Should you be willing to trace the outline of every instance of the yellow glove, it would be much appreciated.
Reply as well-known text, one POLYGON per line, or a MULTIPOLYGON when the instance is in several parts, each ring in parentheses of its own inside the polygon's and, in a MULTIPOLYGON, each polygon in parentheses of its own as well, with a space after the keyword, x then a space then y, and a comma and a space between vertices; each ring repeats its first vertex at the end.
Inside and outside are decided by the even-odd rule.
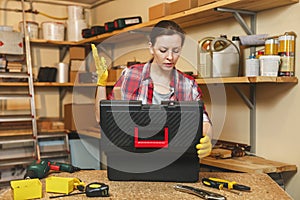
POLYGON ((198 149, 197 153, 200 158, 203 158, 210 155, 212 148, 211 140, 210 140, 209 136, 205 135, 204 137, 200 139, 200 143, 196 145, 196 149, 198 149))
POLYGON ((106 62, 106 61, 104 57, 99 58, 98 52, 96 46, 93 44, 91 44, 92 51, 94 60, 96 67, 96 72, 98 76, 97 86, 106 86, 107 83, 108 73, 106 62))

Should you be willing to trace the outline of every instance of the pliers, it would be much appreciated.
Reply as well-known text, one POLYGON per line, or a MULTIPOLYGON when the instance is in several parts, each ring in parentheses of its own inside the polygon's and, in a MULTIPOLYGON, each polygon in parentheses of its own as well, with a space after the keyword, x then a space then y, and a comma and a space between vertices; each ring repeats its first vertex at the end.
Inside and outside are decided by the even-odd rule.
POLYGON ((225 188, 229 190, 234 190, 245 191, 251 191, 251 188, 248 186, 235 183, 237 182, 231 181, 215 178, 203 178, 202 181, 202 183, 206 186, 214 188, 222 189, 225 188))
POLYGON ((174 188, 175 190, 191 194, 195 195, 207 200, 226 200, 226 197, 222 195, 212 192, 207 191, 202 189, 189 186, 185 185, 178 185, 180 184, 174 186, 174 188))

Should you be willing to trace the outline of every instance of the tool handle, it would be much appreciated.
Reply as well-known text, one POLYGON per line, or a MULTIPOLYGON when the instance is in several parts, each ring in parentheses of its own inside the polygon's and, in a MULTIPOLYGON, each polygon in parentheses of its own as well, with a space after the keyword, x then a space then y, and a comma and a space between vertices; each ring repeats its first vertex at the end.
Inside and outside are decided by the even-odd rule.
POLYGON ((219 190, 223 189, 224 185, 224 183, 214 181, 208 178, 203 178, 202 181, 202 183, 206 186, 214 188, 221 189, 219 190))

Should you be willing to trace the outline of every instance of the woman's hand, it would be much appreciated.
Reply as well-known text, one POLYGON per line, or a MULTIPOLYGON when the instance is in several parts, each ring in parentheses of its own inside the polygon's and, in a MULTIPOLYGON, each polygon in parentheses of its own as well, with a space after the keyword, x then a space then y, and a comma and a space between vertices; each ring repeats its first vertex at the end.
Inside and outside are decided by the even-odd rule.
POLYGON ((204 122, 203 125, 203 136, 200 140, 200 143, 196 145, 196 149, 198 149, 197 153, 200 158, 203 158, 210 155, 212 149, 212 145, 210 137, 208 136, 211 131, 211 126, 209 122, 204 122))

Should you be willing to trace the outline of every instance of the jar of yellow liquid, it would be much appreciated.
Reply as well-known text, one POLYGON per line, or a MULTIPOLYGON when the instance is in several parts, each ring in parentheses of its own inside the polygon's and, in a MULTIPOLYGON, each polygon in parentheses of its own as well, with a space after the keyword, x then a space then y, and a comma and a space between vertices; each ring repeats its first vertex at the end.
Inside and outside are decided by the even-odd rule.
POLYGON ((296 34, 293 32, 287 32, 283 35, 278 37, 279 44, 278 47, 278 55, 280 56, 281 60, 278 76, 294 76, 295 74, 295 40, 296 34))
POLYGON ((265 55, 277 55, 278 53, 278 43, 279 45, 278 39, 272 38, 271 39, 267 39, 265 42, 265 55))

